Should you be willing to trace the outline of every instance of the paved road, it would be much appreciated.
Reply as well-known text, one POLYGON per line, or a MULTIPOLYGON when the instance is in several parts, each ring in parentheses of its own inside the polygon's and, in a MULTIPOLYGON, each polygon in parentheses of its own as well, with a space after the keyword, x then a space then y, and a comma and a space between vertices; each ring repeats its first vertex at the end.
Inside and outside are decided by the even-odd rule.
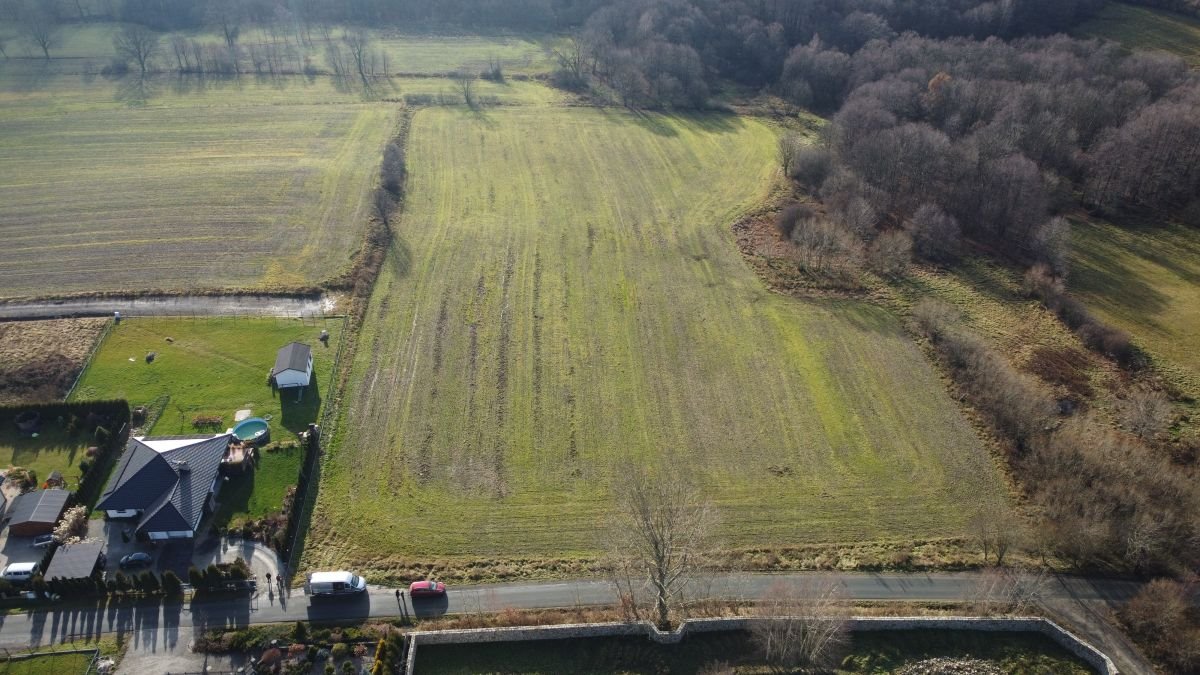
POLYGON ((337 313, 337 303, 335 297, 303 298, 272 296, 179 296, 114 299, 82 299, 55 301, 0 303, 0 319, 27 319, 90 316, 111 316, 114 311, 120 311, 123 316, 238 316, 318 317, 337 313))
MULTIPOLYGON (((611 604, 616 600, 611 584, 601 581, 571 581, 474 586, 452 589, 445 598, 413 601, 406 596, 399 604, 392 588, 373 588, 359 598, 310 602, 299 590, 280 595, 278 589, 262 590, 254 597, 165 605, 117 605, 88 608, 74 607, 0 617, 0 646, 39 645, 112 633, 124 634, 139 651, 174 650, 189 643, 193 635, 208 628, 241 627, 254 623, 394 617, 407 613, 422 617, 507 609, 554 608, 611 604)), ((956 601, 967 596, 978 575, 971 573, 938 573, 930 574, 836 574, 848 597, 858 600, 956 601)), ((1045 596, 1061 601, 1119 603, 1132 596, 1139 586, 1136 582, 1062 577, 1047 585, 1045 596)), ((805 575, 773 575, 745 574, 724 576, 697 582, 695 592, 723 598, 750 599, 761 597, 774 582, 798 579, 805 575)))

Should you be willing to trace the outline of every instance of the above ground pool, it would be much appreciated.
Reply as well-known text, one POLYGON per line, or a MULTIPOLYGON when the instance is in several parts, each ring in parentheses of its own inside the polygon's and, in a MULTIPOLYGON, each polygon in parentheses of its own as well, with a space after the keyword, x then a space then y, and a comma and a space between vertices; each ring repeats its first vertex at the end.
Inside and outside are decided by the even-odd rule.
POLYGON ((247 419, 237 424, 233 429, 233 433, 240 441, 260 444, 267 442, 269 438, 269 428, 268 424, 264 419, 255 417, 247 419))

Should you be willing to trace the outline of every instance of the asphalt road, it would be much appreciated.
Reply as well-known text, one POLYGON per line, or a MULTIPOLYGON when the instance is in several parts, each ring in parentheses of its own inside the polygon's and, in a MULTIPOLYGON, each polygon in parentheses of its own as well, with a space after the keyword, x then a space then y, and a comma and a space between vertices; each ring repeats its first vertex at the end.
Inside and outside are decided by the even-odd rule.
POLYGON ((37 319, 89 316, 112 316, 114 311, 120 311, 123 317, 146 316, 238 316, 317 317, 335 314, 338 309, 336 299, 331 297, 310 298, 258 295, 196 296, 184 295, 130 298, 88 298, 51 301, 0 302, 0 320, 37 319))
MULTIPOLYGON (((210 628, 243 627, 251 624, 298 621, 356 620, 414 615, 420 617, 516 609, 557 608, 612 604, 617 600, 612 585, 603 581, 566 581, 472 586, 451 589, 444 598, 413 600, 406 595, 398 601, 393 588, 373 588, 360 597, 312 601, 297 590, 282 594, 263 585, 256 596, 185 603, 67 607, 22 614, 0 615, 0 646, 42 645, 115 633, 122 634, 142 651, 173 651, 187 646, 194 634, 210 628)), ((974 573, 887 574, 835 574, 850 599, 866 601, 954 601, 966 598, 979 576, 974 573)), ((1119 603, 1132 596, 1140 586, 1136 581, 1096 580, 1073 577, 1054 577, 1045 584, 1043 598, 1062 601, 1119 603)), ((772 584, 812 577, 808 575, 731 574, 697 581, 691 591, 694 595, 747 600, 762 597, 772 584)))

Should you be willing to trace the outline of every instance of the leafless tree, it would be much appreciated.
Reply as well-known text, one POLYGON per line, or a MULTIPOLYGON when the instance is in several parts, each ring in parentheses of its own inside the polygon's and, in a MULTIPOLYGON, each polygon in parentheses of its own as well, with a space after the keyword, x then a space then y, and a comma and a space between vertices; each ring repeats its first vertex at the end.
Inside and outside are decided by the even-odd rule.
POLYGON ((558 62, 559 70, 556 74, 556 81, 570 89, 580 89, 586 84, 588 53, 585 41, 577 35, 572 35, 564 43, 563 48, 554 50, 554 54, 558 62))
POLYGON ((1118 406, 1119 419, 1127 430, 1144 439, 1150 439, 1166 430, 1171 421, 1171 402, 1161 392, 1147 389, 1136 389, 1118 406))
POLYGON ((49 50, 59 45, 59 27, 53 15, 43 9, 30 13, 26 19, 25 30, 31 41, 43 50, 45 59, 49 60, 49 50))
POLYGON ((157 34, 147 27, 137 24, 127 24, 114 36, 113 43, 117 54, 127 60, 135 62, 139 67, 141 75, 145 75, 148 64, 152 58, 158 54, 160 46, 160 40, 157 34))
POLYGON ((368 72, 369 49, 371 41, 370 36, 365 29, 360 29, 345 32, 342 39, 347 48, 356 70, 364 86, 369 87, 368 72))
POLYGON ((7 61, 8 57, 5 49, 5 42, 4 38, 0 35, 0 56, 3 56, 7 61))
POLYGON ((232 50, 236 49, 243 19, 243 10, 239 0, 215 0, 208 4, 207 19, 209 23, 219 30, 228 48, 232 50))
POLYGON ((813 669, 822 670, 830 668, 838 662, 848 641, 841 585, 829 578, 814 577, 800 582, 777 582, 772 585, 753 610, 757 620, 750 625, 752 637, 766 661, 775 672, 789 673, 813 669))
POLYGON ((972 534, 981 548, 985 565, 989 560, 989 556, 995 554, 995 565, 1003 565, 1006 554, 1020 541, 1022 524, 1009 507, 997 502, 987 502, 977 508, 969 521, 968 526, 972 534))
POLYGON ((475 85, 476 77, 474 74, 463 71, 457 71, 451 74, 451 78, 455 83, 467 106, 473 110, 477 107, 477 101, 475 97, 475 85))
POLYGON ((868 263, 875 272, 886 277, 898 277, 904 274, 911 260, 912 248, 912 238, 902 230, 889 230, 879 235, 871 244, 868 251, 868 263))
POLYGON ((624 601, 636 610, 638 589, 643 581, 653 596, 655 622, 662 628, 669 627, 673 611, 677 610, 682 587, 693 574, 705 565, 711 552, 712 532, 716 519, 711 505, 688 478, 670 473, 655 474, 639 468, 626 468, 617 473, 623 478, 615 489, 619 508, 612 524, 609 542, 615 581, 624 601))
POLYGON ((966 600, 973 610, 983 615, 1000 614, 1021 615, 1032 609, 1043 595, 1049 580, 1048 574, 1043 570, 1036 572, 1019 572, 996 568, 989 568, 981 573, 975 583, 968 588, 966 600))

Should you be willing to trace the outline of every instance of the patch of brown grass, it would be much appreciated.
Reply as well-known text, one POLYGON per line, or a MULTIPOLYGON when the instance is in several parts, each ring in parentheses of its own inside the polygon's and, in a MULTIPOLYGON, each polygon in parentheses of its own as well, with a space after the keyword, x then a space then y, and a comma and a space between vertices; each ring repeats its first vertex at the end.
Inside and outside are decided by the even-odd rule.
POLYGON ((47 402, 62 400, 82 368, 108 320, 103 318, 82 318, 32 321, 16 321, 0 323, 0 404, 47 402))

